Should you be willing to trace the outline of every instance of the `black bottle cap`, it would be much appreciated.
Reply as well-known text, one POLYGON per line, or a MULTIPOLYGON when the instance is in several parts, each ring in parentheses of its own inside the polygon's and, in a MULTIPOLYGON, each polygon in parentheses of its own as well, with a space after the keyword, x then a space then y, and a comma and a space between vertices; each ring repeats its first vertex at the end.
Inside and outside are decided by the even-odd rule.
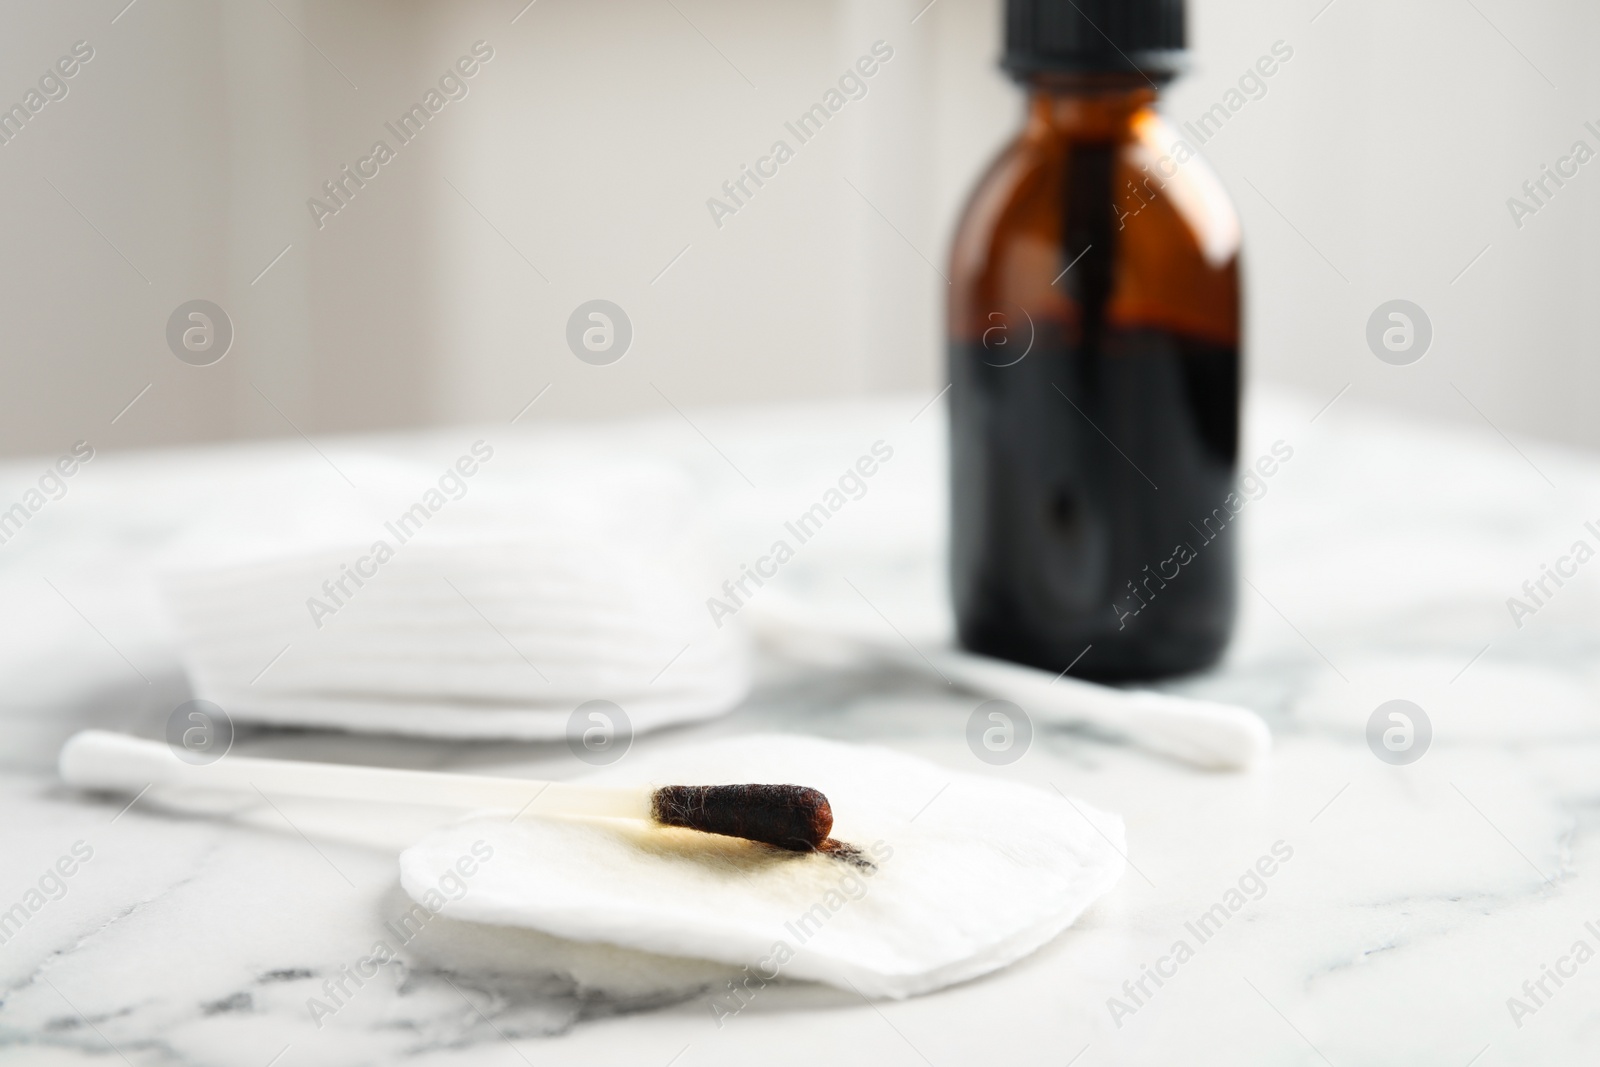
POLYGON ((1152 78, 1170 78, 1178 72, 1185 41, 1185 0, 1008 0, 1006 7, 1006 40, 1002 66, 1017 79, 1037 74, 1139 73, 1152 78))

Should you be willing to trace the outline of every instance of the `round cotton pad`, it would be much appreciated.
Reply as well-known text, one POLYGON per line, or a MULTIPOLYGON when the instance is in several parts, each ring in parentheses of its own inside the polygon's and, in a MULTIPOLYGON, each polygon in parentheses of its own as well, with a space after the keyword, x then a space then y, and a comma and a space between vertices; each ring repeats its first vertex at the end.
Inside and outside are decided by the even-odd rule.
POLYGON ((753 982, 785 978, 819 981, 878 997, 907 997, 987 973, 1027 955, 1057 935, 1116 883, 1124 868, 1122 819, 1036 788, 960 773, 886 749, 789 736, 761 736, 712 742, 633 759, 584 780, 598 784, 668 784, 797 783, 821 789, 831 801, 838 850, 797 855, 741 840, 618 820, 537 820, 482 815, 434 832, 401 855, 401 885, 419 903, 461 921, 534 928, 559 937, 748 967, 753 982), (460 886, 459 897, 444 905, 440 885, 460 886))
MULTIPOLYGON (((281 538, 222 531, 207 545, 172 561, 160 580, 195 695, 224 707, 235 720, 438 737, 556 740, 565 737, 575 708, 595 699, 620 705, 634 733, 722 714, 742 700, 749 687, 749 650, 738 625, 714 627, 703 606, 714 579, 700 568, 705 534, 693 516, 693 494, 675 469, 658 463, 541 474, 493 493, 488 485, 452 501, 418 530, 345 506, 319 523, 285 524, 281 538)), ((402 467, 362 474, 364 486, 426 486, 429 472, 402 467)))

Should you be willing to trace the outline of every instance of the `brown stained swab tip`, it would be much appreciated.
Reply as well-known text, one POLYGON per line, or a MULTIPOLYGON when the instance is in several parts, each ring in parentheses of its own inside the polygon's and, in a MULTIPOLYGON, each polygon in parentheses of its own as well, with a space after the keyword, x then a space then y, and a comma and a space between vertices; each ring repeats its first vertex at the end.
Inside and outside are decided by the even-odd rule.
POLYGON ((791 851, 808 852, 822 848, 832 828, 833 817, 828 800, 819 790, 797 785, 748 784, 715 786, 664 786, 651 793, 651 816, 659 824, 757 841, 791 851))

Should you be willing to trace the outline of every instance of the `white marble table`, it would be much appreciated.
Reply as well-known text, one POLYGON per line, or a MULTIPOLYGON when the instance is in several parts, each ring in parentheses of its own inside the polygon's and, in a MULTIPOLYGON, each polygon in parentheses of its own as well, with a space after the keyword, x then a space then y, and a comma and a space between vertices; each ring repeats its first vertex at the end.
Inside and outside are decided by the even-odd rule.
MULTIPOLYGON (((870 1004, 824 987, 774 987, 719 1028, 703 991, 631 998, 583 988, 531 961, 521 974, 488 973, 443 925, 318 1029, 305 1004, 337 966, 360 957, 398 901, 394 853, 302 837, 287 829, 184 817, 64 791, 49 769, 62 738, 87 724, 149 732, 187 693, 148 575, 152 560, 208 513, 344 489, 324 459, 301 443, 96 458, 0 552, 0 717, 1 911, 45 881, 50 898, 0 945, 0 1050, 27 1062, 270 1065, 389 1063, 559 1064, 878 1063, 1483 1065, 1595 1063, 1600 1057, 1600 961, 1572 956, 1577 941, 1600 952, 1600 658, 1600 562, 1583 567, 1518 628, 1505 602, 1578 540, 1600 513, 1600 463, 1594 456, 1502 439, 1490 429, 1406 425, 1345 398, 1312 421, 1322 399, 1264 396, 1251 404, 1246 460, 1284 440, 1294 453, 1245 511, 1245 585, 1237 637, 1223 668, 1173 688, 1244 702, 1264 713, 1278 738, 1272 763, 1254 775, 1208 775, 1080 735, 1043 730, 1018 764, 989 769, 967 752, 962 729, 975 700, 910 676, 861 669, 821 672, 770 666, 752 699, 725 720, 638 740, 640 748, 744 731, 789 730, 887 744, 958 769, 1062 788, 1127 818, 1131 868, 1115 891, 1046 949, 1001 973, 911 1001, 870 1004), (1370 752, 1363 730, 1375 707, 1397 697, 1425 708, 1435 736, 1421 760, 1391 767, 1370 752), (1220 902, 1226 915, 1197 931, 1193 924, 1220 902), (1271 878, 1247 876, 1276 849, 1271 878)), ((876 439, 892 441, 897 457, 785 577, 808 596, 836 598, 846 575, 907 626, 937 627, 943 499, 940 412, 914 400, 769 412, 693 413, 708 442, 680 419, 579 429, 531 426, 318 443, 333 463, 367 451, 445 462, 475 437, 491 433, 509 460, 553 453, 673 456, 699 481, 727 560, 736 563, 876 439)), ((556 746, 440 744, 289 732, 245 732, 241 752, 572 774, 577 764, 556 746)), ((45 459, 0 468, 0 499, 14 500, 44 467, 45 459)))

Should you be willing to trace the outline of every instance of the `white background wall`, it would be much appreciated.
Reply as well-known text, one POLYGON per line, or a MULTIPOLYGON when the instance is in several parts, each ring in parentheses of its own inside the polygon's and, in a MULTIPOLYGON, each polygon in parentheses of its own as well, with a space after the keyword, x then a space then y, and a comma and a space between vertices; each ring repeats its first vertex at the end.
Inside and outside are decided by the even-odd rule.
MULTIPOLYGON (((0 101, 9 104, 79 38, 97 55, 0 155, 1 452, 55 452, 82 436, 108 448, 200 440, 509 419, 548 384, 532 418, 603 417, 704 404, 942 388, 940 322, 946 243, 965 191, 1018 119, 1019 95, 997 72, 999 4, 990 0, 867 0, 590 0, 347 3, 101 1, 7 6, 0 21, 0 101), (305 206, 322 182, 357 157, 478 38, 496 50, 469 90, 319 232, 305 206), (878 38, 896 50, 869 88, 719 230, 704 201, 760 154, 878 38), (187 367, 165 348, 166 316, 195 296, 223 304, 238 330, 233 352, 214 367, 187 367), (618 302, 634 320, 634 348, 618 365, 591 368, 566 351, 564 325, 576 304, 599 296, 618 302)), ((1250 370, 1256 378, 1483 423, 1473 404, 1504 433, 1600 444, 1591 320, 1596 161, 1518 230, 1504 201, 1579 138, 1600 112, 1587 55, 1597 16, 1575 0, 1422 0, 1398 6, 1367 0, 1191 0, 1192 73, 1168 94, 1172 117, 1194 119, 1278 39, 1295 55, 1205 149, 1244 216, 1250 290, 1250 370), (1372 308, 1396 296, 1422 304, 1436 327, 1432 351, 1410 368, 1380 364, 1362 338, 1372 308)))

